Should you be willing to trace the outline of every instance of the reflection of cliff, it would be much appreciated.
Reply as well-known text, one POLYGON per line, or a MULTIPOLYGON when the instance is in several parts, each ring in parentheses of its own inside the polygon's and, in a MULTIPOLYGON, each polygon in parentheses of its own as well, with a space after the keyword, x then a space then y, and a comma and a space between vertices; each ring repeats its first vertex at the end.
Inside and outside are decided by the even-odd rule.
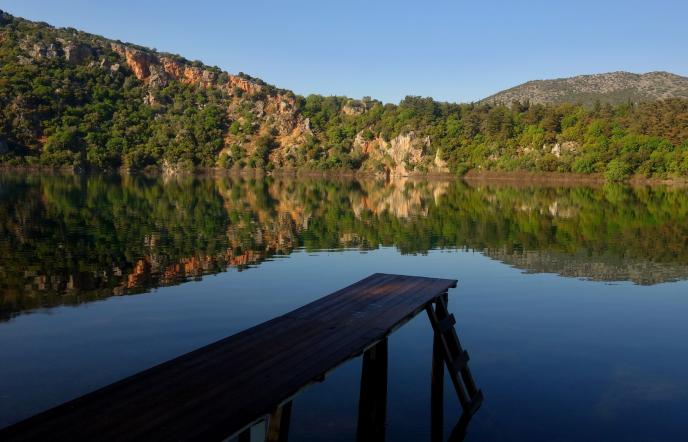
POLYGON ((468 187, 460 182, 404 180, 394 182, 308 179, 253 179, 178 177, 173 178, 41 176, 0 177, 0 316, 4 317, 35 308, 84 302, 114 295, 140 293, 154 287, 173 284, 236 267, 242 269, 301 248, 309 250, 394 246, 402 253, 423 253, 435 248, 469 248, 528 271, 543 272, 602 280, 629 280, 643 285, 688 278, 688 197, 684 192, 664 189, 609 187, 468 187))
POLYGON ((428 206, 439 204, 439 199, 448 189, 450 182, 446 181, 423 181, 404 179, 398 179, 380 187, 379 183, 373 182, 362 183, 364 193, 352 199, 352 210, 359 217, 365 210, 377 215, 386 211, 398 218, 405 218, 427 216, 428 212, 428 206))
POLYGON ((529 273, 553 273, 562 276, 579 278, 597 281, 631 281, 637 284, 646 285, 688 279, 688 268, 685 264, 663 263, 641 260, 625 260, 618 257, 605 255, 591 256, 581 253, 571 254, 549 251, 533 251, 521 252, 501 250, 487 250, 483 252, 486 256, 523 270, 529 273))

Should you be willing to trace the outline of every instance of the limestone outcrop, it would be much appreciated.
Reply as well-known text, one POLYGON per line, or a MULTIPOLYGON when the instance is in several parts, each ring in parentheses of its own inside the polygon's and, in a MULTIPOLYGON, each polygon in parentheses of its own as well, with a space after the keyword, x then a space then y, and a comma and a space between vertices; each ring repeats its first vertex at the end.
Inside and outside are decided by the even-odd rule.
POLYGON ((371 170, 375 170, 376 166, 382 166, 382 171, 391 176, 400 177, 423 173, 449 173, 446 162, 441 159, 439 150, 431 156, 431 138, 427 136, 419 136, 414 130, 400 134, 388 141, 381 136, 366 136, 364 131, 357 133, 354 142, 354 149, 358 149, 366 155, 369 160, 371 170))

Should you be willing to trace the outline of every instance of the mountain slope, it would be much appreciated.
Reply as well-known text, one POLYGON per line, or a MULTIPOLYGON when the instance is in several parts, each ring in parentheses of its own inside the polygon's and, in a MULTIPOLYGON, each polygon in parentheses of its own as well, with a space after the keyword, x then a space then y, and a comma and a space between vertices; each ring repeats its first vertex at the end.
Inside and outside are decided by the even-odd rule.
POLYGON ((103 167, 111 166, 142 167, 160 163, 214 166, 221 151, 240 142, 251 154, 260 135, 280 136, 285 144, 303 142, 303 135, 309 130, 304 118, 297 115, 294 93, 281 90, 243 74, 235 75, 176 56, 70 29, 62 29, 13 17, 0 11, 0 56, 2 60, 3 108, 15 114, 5 116, 16 129, 7 138, 10 143, 30 156, 36 152, 50 164, 88 164, 103 167), (271 117, 269 125, 266 121, 268 113, 271 117))
POLYGON ((530 81, 487 97, 482 102, 509 104, 513 101, 517 101, 543 104, 580 103, 589 106, 594 104, 598 100, 603 103, 620 104, 630 101, 636 103, 671 98, 688 98, 688 78, 666 72, 652 72, 644 74, 637 74, 626 72, 614 72, 599 74, 578 76, 558 79, 530 81))
POLYGON ((155 167, 169 173, 192 168, 220 168, 234 171, 265 170, 346 170, 385 176, 436 173, 461 173, 471 169, 607 173, 610 179, 622 180, 633 174, 660 177, 688 177, 688 99, 670 99, 633 105, 603 106, 588 109, 580 106, 536 106, 524 103, 509 107, 483 103, 459 104, 438 102, 430 98, 408 96, 396 106, 365 97, 359 100, 344 97, 312 95, 302 97, 241 73, 235 75, 193 60, 67 28, 63 29, 14 17, 0 10, 0 165, 136 170, 155 167))

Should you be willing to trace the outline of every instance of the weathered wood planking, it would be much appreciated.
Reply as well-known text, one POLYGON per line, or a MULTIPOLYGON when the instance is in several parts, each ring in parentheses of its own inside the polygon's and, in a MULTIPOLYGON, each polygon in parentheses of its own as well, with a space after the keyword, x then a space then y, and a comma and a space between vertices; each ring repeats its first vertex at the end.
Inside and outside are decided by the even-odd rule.
POLYGON ((32 417, 0 431, 1 441, 42 440, 219 440, 237 432, 273 411, 276 406, 292 397, 307 385, 323 379, 326 373, 372 346, 424 309, 429 302, 456 285, 456 280, 385 274, 374 274, 352 285, 284 315, 164 363, 32 417))

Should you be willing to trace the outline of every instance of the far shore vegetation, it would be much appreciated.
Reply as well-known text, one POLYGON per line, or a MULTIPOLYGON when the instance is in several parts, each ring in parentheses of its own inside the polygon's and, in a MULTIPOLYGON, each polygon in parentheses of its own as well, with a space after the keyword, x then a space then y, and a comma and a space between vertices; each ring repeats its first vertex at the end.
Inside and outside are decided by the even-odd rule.
MULTIPOLYGON (((596 174, 615 182, 635 177, 662 179, 685 179, 688 175, 688 99, 671 99, 639 103, 581 105, 577 104, 545 105, 516 102, 507 105, 446 103, 411 95, 395 105, 367 98, 359 100, 334 96, 298 96, 247 76, 241 77, 261 86, 255 93, 171 80, 156 83, 139 81, 123 56, 112 50, 106 39, 70 29, 60 29, 0 14, 0 163, 6 166, 72 167, 81 170, 145 169, 151 167, 182 169, 203 168, 322 171, 349 170, 377 174, 389 173, 402 163, 411 173, 431 173, 440 169, 456 176, 471 171, 518 171, 596 174), (419 159, 393 158, 378 147, 411 133, 421 141, 419 159), (298 138, 290 137, 283 127, 296 121, 305 126, 298 138), (65 50, 68 44, 73 47, 71 57, 50 54, 65 50), (286 110, 270 110, 271 103, 283 100, 286 110), (86 62, 73 62, 78 49, 83 51, 86 62)), ((228 78, 225 72, 190 61, 187 65, 206 69, 218 85, 228 78)))

